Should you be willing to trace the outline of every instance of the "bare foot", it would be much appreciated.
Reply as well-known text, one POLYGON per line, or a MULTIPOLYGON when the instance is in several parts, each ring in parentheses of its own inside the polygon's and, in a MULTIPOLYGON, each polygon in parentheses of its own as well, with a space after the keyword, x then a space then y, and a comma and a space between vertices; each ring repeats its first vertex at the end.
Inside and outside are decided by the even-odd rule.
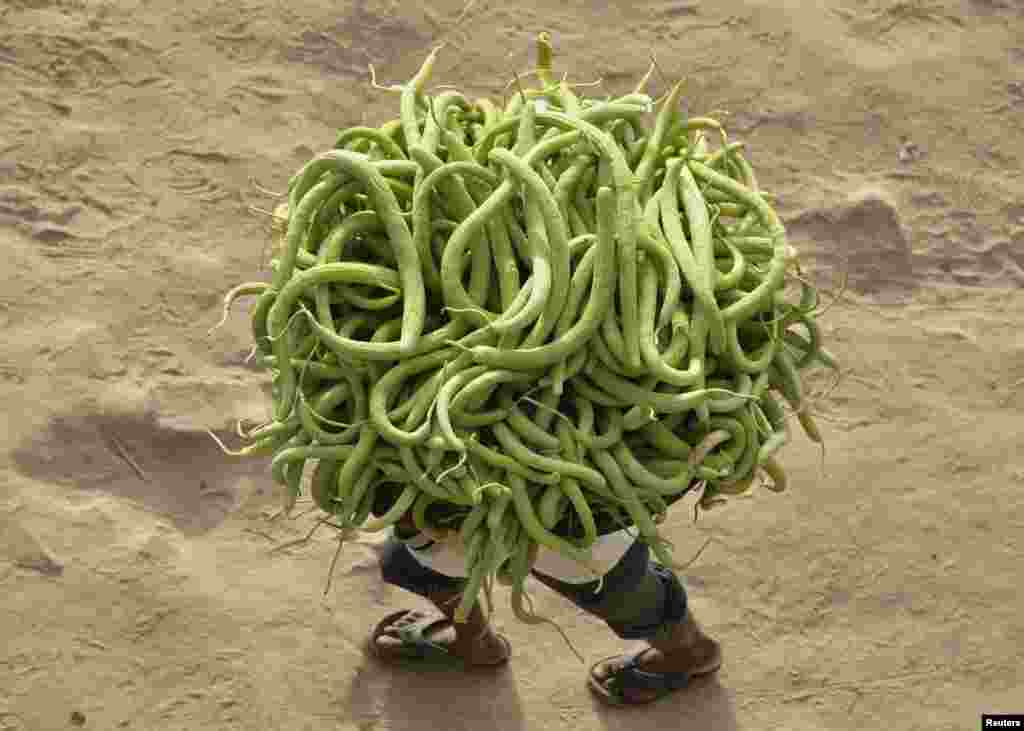
POLYGON ((693 646, 675 650, 667 653, 655 647, 648 648, 641 657, 638 664, 640 669, 648 672, 659 673, 686 672, 696 675, 705 674, 714 670, 721 664, 721 649, 718 642, 706 636, 701 636, 693 646))
MULTIPOLYGON (((641 653, 636 662, 637 669, 650 673, 686 673, 691 676, 705 675, 714 672, 720 667, 722 659, 720 646, 718 642, 702 634, 691 646, 666 652, 655 647, 648 647, 641 653)), ((592 669, 591 676, 606 697, 617 698, 628 704, 641 704, 650 702, 664 695, 666 691, 662 689, 634 688, 628 685, 618 686, 615 679, 631 659, 633 655, 619 655, 599 663, 592 669)))

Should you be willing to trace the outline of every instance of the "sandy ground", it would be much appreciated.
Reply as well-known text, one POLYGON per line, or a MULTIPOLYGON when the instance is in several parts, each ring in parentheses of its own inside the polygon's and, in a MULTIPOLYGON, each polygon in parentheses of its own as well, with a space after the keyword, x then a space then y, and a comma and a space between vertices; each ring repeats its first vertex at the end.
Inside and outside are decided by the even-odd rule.
MULTIPOLYGON (((0 403, 0 729, 333 729, 653 729, 973 729, 982 711, 1024 711, 1022 563, 1024 524, 1024 178, 1024 8, 1018 0, 738 0, 637 3, 440 0, 434 3, 358 2, 4 0, 0 5, 0 403), (686 579, 697 614, 724 644, 727 663, 718 677, 648 709, 605 710, 588 696, 581 667, 553 631, 520 626, 502 609, 495 623, 514 641, 514 661, 505 673, 479 677, 388 672, 364 658, 359 648, 368 627, 388 609, 421 602, 378 582, 372 546, 348 547, 328 598, 321 595, 334 544, 326 531, 303 548, 268 554, 274 543, 302 536, 314 518, 267 522, 276 500, 265 462, 225 458, 203 430, 227 433, 235 418, 264 416, 266 376, 244 366, 250 336, 241 310, 211 339, 225 288, 260 276, 267 221, 246 208, 274 206, 249 180, 276 189, 341 127, 395 117, 397 99, 368 85, 366 69, 373 62, 385 84, 408 78, 434 42, 448 40, 435 77, 474 94, 494 93, 532 62, 532 36, 543 27, 553 32, 561 67, 581 81, 604 77, 611 92, 633 88, 654 50, 665 73, 689 77, 689 110, 728 112, 733 136, 749 141, 755 166, 822 287, 832 291, 844 266, 854 289, 826 315, 828 344, 849 369, 840 388, 818 403, 828 448, 824 475, 813 445, 799 439, 785 454, 793 488, 782 496, 762 491, 693 522, 686 505, 674 510, 666 529, 683 557, 714 538, 686 579)), ((623 647, 601 624, 539 589, 538 602, 594 661, 623 647)))

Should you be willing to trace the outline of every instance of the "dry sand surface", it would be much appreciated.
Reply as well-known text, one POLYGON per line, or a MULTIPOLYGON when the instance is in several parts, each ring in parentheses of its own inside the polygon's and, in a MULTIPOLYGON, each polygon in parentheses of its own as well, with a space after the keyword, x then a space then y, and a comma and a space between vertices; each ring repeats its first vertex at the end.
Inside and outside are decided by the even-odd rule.
MULTIPOLYGON (((344 729, 523 729, 974 729, 982 711, 1024 712, 1024 563, 1024 5, 1018 0, 752 0, 628 2, 432 2, 3 0, 0 4, 0 404, 0 729, 344 729), (498 675, 419 675, 378 668, 359 651, 370 624, 390 609, 421 602, 379 582, 372 545, 352 545, 342 555, 332 592, 321 597, 334 542, 326 531, 303 548, 268 554, 274 543, 302 536, 314 518, 267 522, 277 501, 265 461, 225 458, 204 431, 229 434, 235 419, 267 415, 266 376, 243 363, 251 341, 242 311, 210 339, 225 289, 260 276, 268 220, 247 209, 275 205, 250 179, 276 190, 314 153, 330 146, 336 128, 394 118, 398 99, 368 85, 369 62, 388 84, 408 78, 434 43, 447 40, 435 77, 476 95, 496 93, 516 71, 531 68, 534 33, 552 31, 559 66, 581 82, 602 77, 610 93, 632 89, 654 51, 664 72, 689 78, 687 106, 695 114, 725 110, 733 136, 748 141, 754 166, 823 289, 832 292, 845 266, 853 289, 824 319, 828 345, 848 369, 841 387, 817 404, 829 450, 822 475, 818 452, 802 437, 784 452, 793 486, 781 496, 762 490, 692 522, 688 504, 676 508, 665 526, 681 557, 715 539, 686 577, 696 611, 726 650, 720 676, 646 709, 606 710, 588 696, 581 667, 551 629, 520 626, 499 601, 498 625, 514 642, 513 663, 498 675)), ((596 660, 624 646, 603 625, 538 588, 539 610, 557 619, 588 657, 596 660)))

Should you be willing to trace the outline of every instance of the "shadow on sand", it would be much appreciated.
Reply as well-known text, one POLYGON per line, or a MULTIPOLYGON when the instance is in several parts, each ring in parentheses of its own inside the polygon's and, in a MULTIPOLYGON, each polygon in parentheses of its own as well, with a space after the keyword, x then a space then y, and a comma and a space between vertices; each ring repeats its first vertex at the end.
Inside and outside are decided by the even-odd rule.
POLYGON ((384 666, 372 658, 364 658, 350 686, 345 704, 353 721, 361 728, 384 722, 386 728, 396 731, 421 731, 425 729, 442 729, 453 731, 518 731, 526 728, 514 675, 509 666, 496 670, 478 673, 467 673, 457 670, 429 670, 384 666))
MULTIPOLYGON (((431 728, 459 731, 522 731, 527 728, 514 673, 508 668, 487 673, 471 674, 458 671, 430 670, 384 667, 373 659, 365 658, 357 671, 343 702, 352 720, 360 728, 371 728, 382 722, 393 731, 420 731, 431 728)), ((737 731, 738 727, 732 693, 714 677, 694 680, 690 688, 645 707, 609 707, 596 698, 592 699, 594 713, 601 725, 609 729, 621 728, 625 724, 634 729, 677 729, 689 731, 737 731)))
POLYGON ((696 731, 737 731, 738 727, 731 691, 722 686, 716 675, 707 678, 695 679, 689 688, 680 691, 647 706, 639 707, 610 707, 594 697, 593 703, 595 712, 603 725, 609 729, 619 729, 625 725, 633 729, 696 731))

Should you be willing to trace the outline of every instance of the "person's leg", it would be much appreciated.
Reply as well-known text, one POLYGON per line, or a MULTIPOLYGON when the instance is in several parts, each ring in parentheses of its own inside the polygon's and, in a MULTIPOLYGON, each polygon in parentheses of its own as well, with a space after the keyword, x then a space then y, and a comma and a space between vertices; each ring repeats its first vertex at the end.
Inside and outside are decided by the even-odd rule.
POLYGON ((413 538, 410 544, 391 536, 381 557, 381 573, 384 581, 428 599, 442 615, 433 617, 417 612, 407 611, 390 615, 377 625, 371 638, 374 652, 384 659, 401 656, 404 648, 400 630, 416 625, 425 630, 426 638, 471 665, 495 665, 507 659, 509 652, 507 640, 493 633, 479 606, 474 607, 465 623, 454 623, 453 618, 465 584, 465 574, 459 575, 462 559, 449 548, 430 543, 429 539, 413 538), (430 567, 435 562, 445 573, 430 567))
POLYGON ((539 557, 533 573, 537 579, 585 611, 604 620, 616 635, 623 639, 644 640, 648 645, 642 652, 610 658, 594 666, 591 673, 591 687, 612 702, 643 703, 662 696, 668 691, 684 685, 688 676, 706 674, 717 670, 721 663, 721 651, 718 643, 704 634, 688 606, 685 590, 674 573, 651 560, 649 547, 644 543, 634 540, 604 577, 601 591, 597 593, 598 581, 580 581, 576 576, 556 578, 543 570, 553 566, 554 562, 539 557))

